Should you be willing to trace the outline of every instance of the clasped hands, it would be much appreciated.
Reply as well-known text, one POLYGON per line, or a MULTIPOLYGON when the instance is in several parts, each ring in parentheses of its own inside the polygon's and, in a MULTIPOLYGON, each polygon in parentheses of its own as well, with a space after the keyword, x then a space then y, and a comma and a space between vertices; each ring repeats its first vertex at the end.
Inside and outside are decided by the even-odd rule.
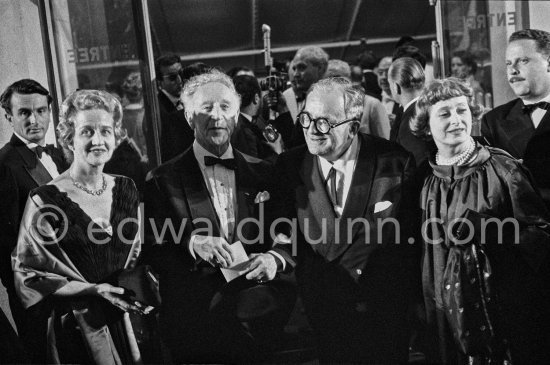
MULTIPOLYGON (((223 238, 210 236, 196 236, 193 245, 194 252, 202 259, 215 267, 228 268, 232 266, 235 259, 232 246, 223 238)), ((277 269, 277 265, 274 256, 268 253, 261 253, 259 254, 251 254, 248 262, 244 269, 239 272, 240 276, 246 273, 246 279, 250 280, 254 280, 261 283, 275 279, 277 269)))

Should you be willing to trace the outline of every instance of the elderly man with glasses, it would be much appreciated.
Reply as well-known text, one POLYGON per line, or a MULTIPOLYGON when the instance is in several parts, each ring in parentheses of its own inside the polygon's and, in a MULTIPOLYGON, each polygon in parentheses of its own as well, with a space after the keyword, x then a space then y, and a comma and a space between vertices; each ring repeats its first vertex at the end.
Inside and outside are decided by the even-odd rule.
POLYGON ((300 291, 309 320, 317 335, 320 362, 406 363, 408 353, 406 315, 409 299, 413 297, 415 257, 410 224, 402 217, 415 215, 412 209, 414 203, 409 181, 414 168, 414 159, 398 145, 383 139, 359 132, 364 96, 349 80, 342 78, 327 78, 314 84, 307 96, 304 109, 297 118, 303 129, 306 145, 283 153, 277 161, 273 208, 279 217, 288 219, 289 224, 279 223, 274 227, 279 245, 292 250, 297 259, 286 267, 295 267, 300 291))

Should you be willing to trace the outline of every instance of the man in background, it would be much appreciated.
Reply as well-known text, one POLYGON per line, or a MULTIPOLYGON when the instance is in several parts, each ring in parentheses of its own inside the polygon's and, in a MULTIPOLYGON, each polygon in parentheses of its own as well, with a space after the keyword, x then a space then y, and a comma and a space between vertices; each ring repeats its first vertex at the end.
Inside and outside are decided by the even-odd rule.
POLYGON ((531 29, 516 31, 510 37, 506 52, 507 78, 512 89, 518 98, 491 110, 482 118, 481 131, 482 135, 490 145, 506 150, 515 158, 523 159, 525 164, 530 170, 548 207, 550 207, 550 142, 550 74, 550 33, 541 30, 531 29))
POLYGON ((34 315, 40 315, 31 309, 24 311, 15 290, 11 265, 11 253, 16 244, 21 219, 29 193, 34 188, 46 184, 56 177, 68 167, 61 151, 50 145, 46 145, 45 140, 50 123, 52 98, 47 90, 35 80, 24 79, 16 82, 7 87, 0 97, 0 103, 5 112, 5 117, 13 129, 13 134, 9 142, 0 149, 0 195, 2 199, 2 209, 0 209, 0 277, 7 290, 11 311, 19 334, 29 355, 31 361, 45 358, 44 354, 40 355, 39 351, 45 351, 45 343, 36 342, 43 338, 33 335, 37 333, 45 333, 45 323, 39 320, 33 321, 34 315))

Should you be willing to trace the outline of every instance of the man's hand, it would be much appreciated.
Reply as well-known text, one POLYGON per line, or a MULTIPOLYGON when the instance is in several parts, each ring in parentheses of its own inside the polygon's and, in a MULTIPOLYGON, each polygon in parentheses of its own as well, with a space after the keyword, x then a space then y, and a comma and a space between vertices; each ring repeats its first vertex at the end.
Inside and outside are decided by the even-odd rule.
POLYGON ((224 238, 209 236, 195 236, 193 247, 194 252, 207 262, 208 262, 213 266, 220 266, 225 268, 229 267, 233 264, 234 258, 232 248, 224 238))
POLYGON ((281 92, 276 92, 271 90, 266 94, 264 96, 264 105, 268 106, 268 108, 275 111, 280 114, 288 111, 288 109, 285 98, 281 92))
POLYGON ((284 143, 282 139, 280 132, 279 135, 277 139, 274 142, 264 141, 276 154, 280 154, 285 151, 284 143))
POLYGON ((273 255, 266 253, 261 254, 250 254, 251 259, 250 259, 248 267, 242 273, 248 272, 246 279, 250 280, 254 280, 260 283, 272 280, 275 278, 277 271, 277 264, 273 255))

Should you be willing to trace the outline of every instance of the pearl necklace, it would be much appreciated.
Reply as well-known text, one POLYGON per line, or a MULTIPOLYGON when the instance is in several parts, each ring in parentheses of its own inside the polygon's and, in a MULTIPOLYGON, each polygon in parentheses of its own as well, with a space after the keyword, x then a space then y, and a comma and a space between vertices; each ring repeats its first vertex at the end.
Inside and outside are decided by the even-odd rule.
POLYGON ((458 166, 462 165, 471 160, 474 154, 475 150, 475 143, 472 137, 469 138, 469 144, 468 148, 464 151, 450 158, 446 158, 441 156, 439 152, 437 152, 436 157, 436 165, 445 165, 447 166, 452 165, 458 166))
POLYGON ((104 175, 102 175, 102 186, 100 189, 94 190, 89 189, 78 182, 73 178, 71 174, 68 175, 70 176, 74 186, 83 191, 93 196, 100 196, 106 190, 107 186, 107 182, 104 175))

